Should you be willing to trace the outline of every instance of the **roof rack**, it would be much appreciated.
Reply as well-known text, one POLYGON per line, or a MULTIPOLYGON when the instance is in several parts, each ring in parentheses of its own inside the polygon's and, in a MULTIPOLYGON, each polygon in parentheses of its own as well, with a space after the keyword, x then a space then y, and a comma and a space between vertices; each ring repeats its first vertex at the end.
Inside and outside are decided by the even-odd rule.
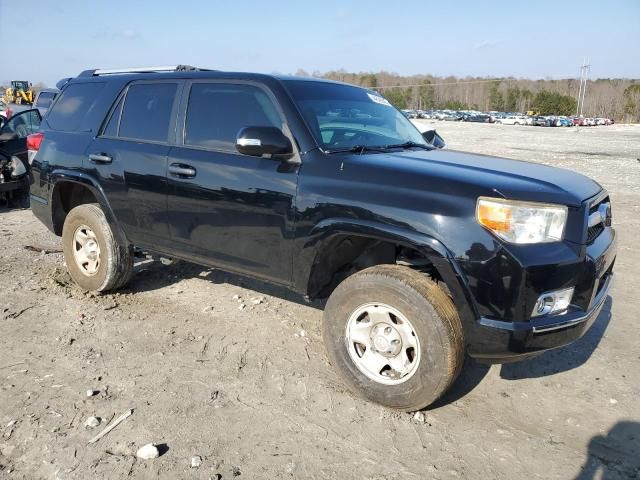
POLYGON ((162 72, 173 72, 196 71, 211 71, 209 70, 191 66, 189 65, 176 65, 172 66, 139 67, 123 69, 95 69, 83 71, 79 76, 82 77, 118 74, 143 73, 162 72))

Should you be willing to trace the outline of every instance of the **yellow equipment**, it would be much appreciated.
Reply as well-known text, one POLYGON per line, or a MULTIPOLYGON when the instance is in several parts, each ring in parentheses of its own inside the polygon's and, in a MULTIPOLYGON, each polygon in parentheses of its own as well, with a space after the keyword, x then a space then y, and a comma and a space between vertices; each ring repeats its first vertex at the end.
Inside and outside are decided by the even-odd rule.
POLYGON ((32 105, 34 100, 34 94, 30 82, 26 81, 11 81, 11 86, 6 89, 3 99, 6 103, 25 104, 32 105))
POLYGON ((529 110, 531 111, 527 111, 526 114, 528 116, 536 116, 540 115, 540 113, 539 111, 529 110))

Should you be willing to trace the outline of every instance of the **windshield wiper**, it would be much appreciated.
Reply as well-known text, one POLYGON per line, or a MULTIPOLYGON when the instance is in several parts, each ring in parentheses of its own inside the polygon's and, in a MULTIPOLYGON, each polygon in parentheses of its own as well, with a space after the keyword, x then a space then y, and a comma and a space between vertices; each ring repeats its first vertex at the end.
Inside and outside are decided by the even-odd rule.
POLYGON ((341 149, 326 150, 326 152, 330 154, 339 153, 349 153, 353 152, 361 154, 365 152, 385 152, 387 146, 376 146, 358 145, 354 145, 354 146, 341 149))
POLYGON ((404 143, 396 144, 385 145, 384 148, 387 149, 400 148, 404 149, 415 148, 422 148, 428 150, 432 150, 435 148, 434 147, 424 144, 423 144, 410 141, 404 143))

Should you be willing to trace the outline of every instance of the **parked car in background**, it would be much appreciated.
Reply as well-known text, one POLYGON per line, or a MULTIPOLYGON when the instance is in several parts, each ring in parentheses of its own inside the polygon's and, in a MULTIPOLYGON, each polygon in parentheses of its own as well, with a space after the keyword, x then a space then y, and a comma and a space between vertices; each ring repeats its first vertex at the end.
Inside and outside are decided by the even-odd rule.
POLYGON ((503 118, 497 119, 495 123, 497 124, 510 125, 526 125, 527 120, 525 116, 520 116, 510 115, 503 118))
POLYGON ((548 127, 552 125, 552 121, 550 118, 543 116, 535 116, 533 121, 533 125, 538 126, 543 126, 548 127))
POLYGON ((44 115, 51 104, 55 99, 59 92, 59 89, 48 89, 41 89, 36 96, 34 103, 34 108, 37 108, 43 117, 44 115))
POLYGON ((462 113, 458 112, 448 112, 443 116, 442 120, 447 121, 460 121, 462 118, 462 113))
POLYGON ((5 121, 0 129, 0 198, 12 208, 25 208, 29 206, 29 177, 30 165, 28 155, 28 136, 36 132, 40 125, 42 117, 37 109, 28 109, 15 114, 5 121))
POLYGON ((485 114, 477 113, 473 113, 475 114, 464 114, 461 119, 461 120, 466 122, 487 123, 491 123, 491 118, 489 115, 485 114))
POLYGON ((552 121, 552 125, 558 127, 569 127, 573 126, 573 120, 564 116, 557 116, 559 117, 555 117, 552 121))
POLYGON ((400 111, 409 119, 411 119, 418 118, 418 114, 415 110, 405 109, 404 109, 400 111))

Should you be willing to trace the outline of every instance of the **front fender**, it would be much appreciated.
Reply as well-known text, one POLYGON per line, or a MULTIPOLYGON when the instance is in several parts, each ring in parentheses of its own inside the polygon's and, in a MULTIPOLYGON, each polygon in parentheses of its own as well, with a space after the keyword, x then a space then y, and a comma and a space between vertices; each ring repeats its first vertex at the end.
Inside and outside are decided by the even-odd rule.
POLYGON ((350 236, 361 237, 388 242, 418 251, 430 260, 448 287, 464 323, 476 321, 479 317, 466 278, 452 254, 441 241, 419 232, 395 226, 372 221, 349 218, 332 218, 321 221, 311 230, 308 240, 304 243, 302 250, 297 258, 294 270, 294 284, 299 291, 306 293, 310 280, 315 259, 338 236, 350 236))

